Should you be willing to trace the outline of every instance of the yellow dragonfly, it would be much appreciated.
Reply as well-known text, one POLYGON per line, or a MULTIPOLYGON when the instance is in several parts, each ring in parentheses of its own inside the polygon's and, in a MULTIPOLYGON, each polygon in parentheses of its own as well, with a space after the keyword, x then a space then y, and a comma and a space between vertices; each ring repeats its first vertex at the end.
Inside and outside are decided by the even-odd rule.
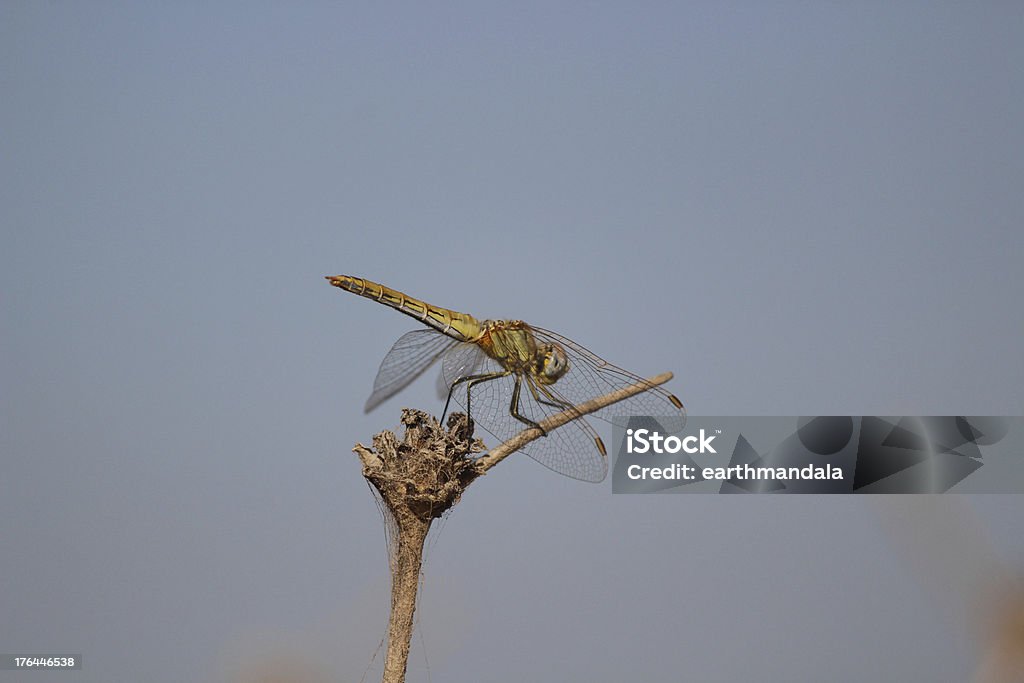
MULTIPOLYGON (((453 397, 478 424, 501 442, 555 414, 570 409, 588 400, 645 380, 604 360, 568 338, 518 320, 479 320, 470 315, 437 307, 380 284, 360 278, 340 275, 326 277, 332 285, 388 306, 414 318, 430 328, 408 332, 395 343, 381 363, 364 410, 368 412, 410 384, 436 362, 441 360, 443 385, 448 397, 444 413, 453 397)), ((596 483, 604 479, 608 470, 606 446, 593 428, 582 415, 529 444, 523 451, 543 465, 565 476, 596 483)), ((643 392, 590 414, 607 421, 618 415, 654 416, 663 432, 676 433, 684 429, 686 414, 681 400, 653 384, 643 392)))

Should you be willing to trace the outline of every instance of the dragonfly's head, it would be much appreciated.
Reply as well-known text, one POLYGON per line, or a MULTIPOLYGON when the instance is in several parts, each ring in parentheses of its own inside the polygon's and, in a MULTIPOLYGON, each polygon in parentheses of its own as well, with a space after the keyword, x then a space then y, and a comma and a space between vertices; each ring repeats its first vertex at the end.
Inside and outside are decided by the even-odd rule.
POLYGON ((538 348, 538 353, 536 373, 537 380, 542 384, 549 385, 558 381, 569 369, 568 358, 564 350, 560 345, 553 343, 545 343, 538 348))

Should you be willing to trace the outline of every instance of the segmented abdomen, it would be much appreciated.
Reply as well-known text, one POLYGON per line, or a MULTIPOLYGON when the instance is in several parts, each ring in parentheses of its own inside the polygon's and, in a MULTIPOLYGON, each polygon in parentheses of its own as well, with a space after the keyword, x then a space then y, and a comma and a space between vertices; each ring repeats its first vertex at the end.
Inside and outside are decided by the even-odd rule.
POLYGON ((481 326, 478 320, 470 315, 434 306, 381 284, 360 278, 343 275, 326 277, 331 284, 338 287, 393 308, 460 341, 473 341, 480 335, 481 326))

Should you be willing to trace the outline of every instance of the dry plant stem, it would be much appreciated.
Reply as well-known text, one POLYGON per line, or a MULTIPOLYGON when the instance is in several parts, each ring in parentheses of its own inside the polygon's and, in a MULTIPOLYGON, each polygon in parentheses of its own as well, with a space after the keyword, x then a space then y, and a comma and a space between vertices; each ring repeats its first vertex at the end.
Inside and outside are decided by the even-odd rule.
POLYGON ((404 683, 407 666, 424 544, 432 521, 455 505, 468 485, 502 460, 534 440, 574 419, 596 411, 668 381, 672 373, 662 374, 597 398, 547 418, 539 424, 544 429, 528 428, 478 459, 470 457, 484 448, 482 442, 471 438, 465 415, 452 414, 447 431, 423 411, 404 409, 401 417, 406 430, 401 442, 389 431, 378 433, 373 440, 374 449, 358 444, 353 449, 363 463, 363 475, 376 489, 396 524, 397 532, 392 551, 392 600, 383 683, 404 683))
POLYGON ((405 678, 410 646, 424 543, 430 528, 430 521, 417 520, 407 525, 399 527, 392 580, 391 612, 389 622, 388 643, 383 678, 384 683, 402 683, 405 678))
POLYGON ((363 464, 363 475, 377 490, 394 523, 395 533, 391 541, 392 600, 388 631, 388 644, 383 677, 384 683, 401 683, 405 678, 410 646, 424 543, 432 521, 454 505, 464 490, 479 474, 471 455, 483 449, 481 441, 469 439, 465 415, 453 415, 447 431, 427 414, 420 411, 403 410, 402 417, 405 433, 401 442, 392 432, 383 432, 375 436, 373 450, 357 443, 354 450, 363 464))

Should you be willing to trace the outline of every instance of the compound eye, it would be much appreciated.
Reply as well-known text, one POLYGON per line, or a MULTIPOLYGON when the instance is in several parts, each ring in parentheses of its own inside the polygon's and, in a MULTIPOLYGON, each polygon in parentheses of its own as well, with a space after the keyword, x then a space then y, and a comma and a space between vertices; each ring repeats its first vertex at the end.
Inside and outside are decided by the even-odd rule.
POLYGON ((569 367, 567 357, 563 349, 557 345, 551 344, 545 350, 542 371, 545 377, 553 381, 558 379, 566 373, 569 367))

